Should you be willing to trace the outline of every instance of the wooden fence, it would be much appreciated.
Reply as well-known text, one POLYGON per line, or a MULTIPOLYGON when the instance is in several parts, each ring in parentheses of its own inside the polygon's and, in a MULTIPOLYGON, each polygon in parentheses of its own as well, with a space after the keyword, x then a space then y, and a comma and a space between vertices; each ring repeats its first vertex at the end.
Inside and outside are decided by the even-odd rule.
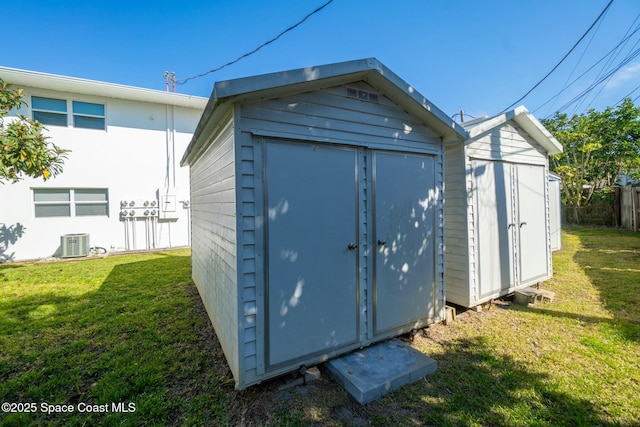
POLYGON ((563 205, 562 208, 562 221, 566 224, 576 224, 623 227, 623 228, 634 231, 640 231, 640 187, 636 186, 626 186, 622 187, 614 187, 614 192, 602 197, 593 198, 589 206, 581 207, 578 210, 578 221, 576 222, 574 209, 563 205))
POLYGON ((616 188, 616 193, 619 193, 619 209, 620 225, 628 230, 639 231, 640 227, 640 187, 634 186, 625 186, 623 187, 616 188))

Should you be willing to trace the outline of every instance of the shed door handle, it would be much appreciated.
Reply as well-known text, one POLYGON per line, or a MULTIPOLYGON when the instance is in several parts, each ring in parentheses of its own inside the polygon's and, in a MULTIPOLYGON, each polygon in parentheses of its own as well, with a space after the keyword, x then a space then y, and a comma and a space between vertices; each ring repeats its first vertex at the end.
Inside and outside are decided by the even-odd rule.
POLYGON ((525 222, 521 222, 520 224, 520 228, 524 225, 528 224, 525 222))
POLYGON ((348 246, 349 251, 350 250, 354 250, 358 248, 358 245, 354 243, 350 243, 348 246))
POLYGON ((508 229, 510 229, 510 228, 515 226, 515 223, 511 223, 509 224, 508 225, 508 229))

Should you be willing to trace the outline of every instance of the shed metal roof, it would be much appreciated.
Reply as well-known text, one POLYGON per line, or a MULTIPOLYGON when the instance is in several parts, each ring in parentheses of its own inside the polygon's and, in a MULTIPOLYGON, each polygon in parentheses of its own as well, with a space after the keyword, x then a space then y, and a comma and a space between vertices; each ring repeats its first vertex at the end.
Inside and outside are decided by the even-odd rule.
POLYGON ((295 93, 305 92, 360 81, 366 81, 408 112, 421 120, 442 135, 444 142, 461 141, 467 137, 463 128, 410 85, 390 70, 375 58, 367 58, 353 61, 324 65, 216 82, 211 96, 191 141, 181 160, 181 166, 189 165, 209 142, 205 135, 210 135, 231 104, 281 97, 295 93))
POLYGON ((557 154, 563 152, 563 147, 551 133, 523 106, 519 106, 514 109, 493 117, 484 117, 463 123, 463 127, 468 133, 468 139, 472 140, 489 132, 495 128, 503 125, 509 121, 513 121, 532 137, 535 141, 547 151, 549 155, 557 154))

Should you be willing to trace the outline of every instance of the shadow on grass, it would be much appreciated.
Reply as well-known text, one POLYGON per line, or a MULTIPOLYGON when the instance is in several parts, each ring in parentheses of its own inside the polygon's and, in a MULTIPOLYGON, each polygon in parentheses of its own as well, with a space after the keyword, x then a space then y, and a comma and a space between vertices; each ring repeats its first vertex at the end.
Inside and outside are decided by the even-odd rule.
POLYGON ((272 401, 271 410, 280 416, 279 425, 357 425, 392 426, 401 425, 456 426, 480 425, 487 426, 527 426, 531 425, 576 426, 613 425, 606 420, 603 410, 591 402, 558 390, 546 376, 521 366, 511 358, 499 356, 481 337, 442 343, 442 352, 430 355, 438 361, 438 369, 436 373, 416 383, 405 386, 378 400, 362 406, 337 389, 332 392, 325 384, 309 385, 302 398, 283 401, 276 395, 272 401), (312 407, 306 402, 322 400, 325 395, 326 407, 312 407))
MULTIPOLYGON (((546 316, 558 318, 566 318, 575 320, 586 324, 606 326, 613 331, 617 331, 616 335, 628 341, 635 342, 640 342, 640 323, 636 323, 623 319, 616 318, 612 319, 575 313, 564 312, 537 307, 534 309, 536 314, 540 314, 546 316)), ((516 308, 519 310, 527 310, 524 308, 516 308)))
POLYGON ((0 261, 0 285, 4 282, 8 281, 7 275, 6 272, 10 269, 20 268, 20 265, 11 264, 7 264, 0 261))
POLYGON ((468 425, 477 423, 481 425, 536 425, 579 426, 606 425, 605 421, 599 418, 597 414, 602 412, 589 401, 557 390, 553 381, 549 381, 547 376, 541 373, 531 372, 528 368, 521 366, 510 357, 499 356, 485 341, 482 337, 471 339, 464 339, 445 344, 442 353, 438 358, 439 366, 437 377, 427 379, 427 383, 432 382, 421 400, 433 401, 422 419, 425 423, 433 425, 468 425))
POLYGON ((225 388, 220 386, 230 374, 225 366, 211 355, 220 349, 190 277, 190 257, 159 253, 146 260, 127 263, 112 262, 116 257, 60 265, 61 277, 56 277, 50 289, 36 295, 11 295, 0 302, 0 344, 4 350, 0 354, 0 402, 29 402, 74 405, 75 410, 68 414, 0 414, 0 425, 25 425, 35 423, 58 425, 108 424, 139 425, 147 424, 180 425, 186 422, 212 424, 224 418, 224 398, 216 399, 225 388), (102 269, 110 262, 115 264, 108 273, 98 273, 106 276, 99 288, 84 293, 78 285, 83 279, 74 278, 73 291, 66 292, 64 274, 85 274, 94 278, 91 268, 102 269), (108 404, 108 411, 99 414, 78 412, 78 404, 108 404), (114 413, 112 403, 125 403, 119 408, 130 408, 129 403, 135 404, 135 412, 114 413))
POLYGON ((573 227, 568 231, 579 238, 583 249, 577 251, 574 257, 575 262, 579 264, 594 286, 599 290, 600 298, 605 307, 614 317, 614 322, 610 322, 627 340, 640 341, 640 233, 602 228, 585 228, 573 227))

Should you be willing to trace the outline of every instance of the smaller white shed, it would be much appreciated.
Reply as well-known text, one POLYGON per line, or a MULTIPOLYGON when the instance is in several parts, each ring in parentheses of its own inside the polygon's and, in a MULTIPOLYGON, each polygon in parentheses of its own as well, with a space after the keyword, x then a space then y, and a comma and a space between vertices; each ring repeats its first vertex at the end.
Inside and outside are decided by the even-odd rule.
POLYGON ((379 62, 372 58, 238 79, 216 83, 212 95, 181 163, 190 166, 192 227, 192 274, 224 352, 239 390, 267 379, 444 319, 443 143, 464 140, 465 131, 412 87, 379 62))
POLYGON ((468 133, 468 140, 445 145, 445 243, 446 251, 445 284, 447 301, 466 307, 472 307, 552 277, 551 252, 548 155, 562 152, 561 145, 526 108, 522 106, 494 117, 477 119, 463 124, 468 133))

